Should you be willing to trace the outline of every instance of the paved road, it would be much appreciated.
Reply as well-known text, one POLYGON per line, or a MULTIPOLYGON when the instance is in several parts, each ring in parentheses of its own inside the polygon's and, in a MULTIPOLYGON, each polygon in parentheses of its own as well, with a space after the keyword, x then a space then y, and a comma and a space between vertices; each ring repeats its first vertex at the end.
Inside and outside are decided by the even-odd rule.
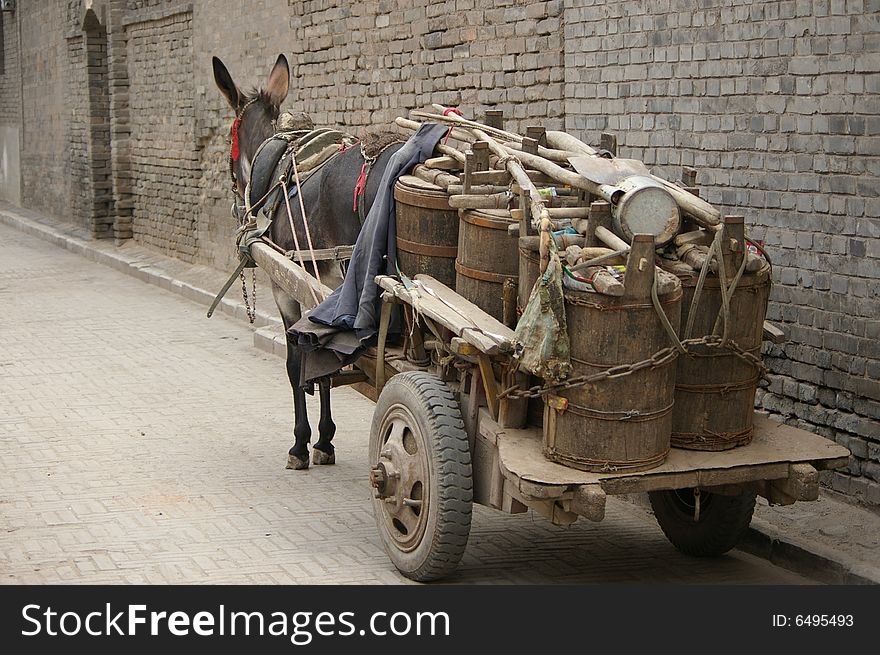
MULTIPOLYGON (((365 449, 372 405, 349 389, 336 390, 338 465, 299 472, 284 470, 291 431, 291 401, 281 360, 254 350, 250 331, 240 323, 220 315, 206 321, 202 307, 0 225, 0 581, 8 583, 404 583, 381 550, 370 510, 365 449)), ((604 523, 557 528, 534 514, 510 516, 477 507, 469 547, 454 582, 697 582, 797 584, 808 581, 741 552, 710 562, 678 555, 643 509, 612 499, 604 523)))

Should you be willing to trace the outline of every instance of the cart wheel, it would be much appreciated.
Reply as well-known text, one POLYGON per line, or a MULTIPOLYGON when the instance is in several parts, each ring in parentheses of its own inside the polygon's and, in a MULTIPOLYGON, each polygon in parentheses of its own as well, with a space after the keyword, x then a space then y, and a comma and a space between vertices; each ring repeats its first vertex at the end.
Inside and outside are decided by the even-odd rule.
POLYGON ((375 490, 373 502, 374 515, 385 550, 396 567, 405 577, 424 582, 441 578, 454 571, 464 552, 470 531, 472 508, 472 472, 469 444, 457 400, 444 382, 434 375, 422 372, 407 372, 394 376, 384 387, 377 401, 371 428, 369 455, 372 466, 370 477, 375 490))
POLYGON ((701 557, 720 556, 734 547, 742 538, 750 523, 756 500, 756 493, 737 496, 726 496, 704 491, 699 493, 699 514, 696 522, 696 497, 693 488, 649 492, 650 501, 659 525, 670 542, 684 554, 701 557))

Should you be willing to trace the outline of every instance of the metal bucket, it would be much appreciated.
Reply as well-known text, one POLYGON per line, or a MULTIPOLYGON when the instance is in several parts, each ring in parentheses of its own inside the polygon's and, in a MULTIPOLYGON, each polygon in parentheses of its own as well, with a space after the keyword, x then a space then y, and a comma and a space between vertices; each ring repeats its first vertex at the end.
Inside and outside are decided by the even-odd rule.
MULTIPOLYGON (((694 450, 719 451, 750 443, 753 433, 754 402, 760 372, 756 364, 740 357, 731 350, 702 346, 691 346, 689 355, 678 357, 672 439, 672 446, 694 450)), ((727 336, 742 350, 760 358, 763 327, 771 285, 769 274, 742 276, 730 301, 730 325, 727 336)), ((717 277, 706 277, 691 335, 697 337, 712 333, 721 305, 720 282, 717 277)), ((682 326, 686 325, 697 282, 695 278, 683 281, 682 326)))
POLYGON ((455 261, 457 253, 459 221, 457 211, 449 206, 447 193, 440 187, 413 176, 401 176, 395 185, 394 194, 396 209, 398 264, 402 272, 411 277, 420 273, 429 274, 442 283, 454 289, 456 284, 455 261))
POLYGON ((519 274, 519 260, 517 248, 508 234, 508 226, 514 222, 508 210, 477 210, 461 209, 459 213, 458 256, 455 262, 456 278, 456 289, 458 293, 500 321, 504 320, 503 288, 505 283, 516 285, 519 274))
MULTIPOLYGON (((675 359, 671 359, 657 367, 647 367, 625 376, 602 380, 545 397, 544 420, 544 453, 549 459, 574 468, 589 471, 637 471, 650 469, 663 463, 669 451, 675 388, 675 359)), ((566 291, 565 295, 573 377, 594 374, 622 364, 631 364, 645 360, 672 343, 650 301, 650 283, 632 296, 628 289, 621 298, 594 293, 566 291)), ((681 287, 677 284, 673 291, 659 297, 660 305, 675 330, 679 324, 682 294, 681 287)), ((651 235, 637 235, 647 240, 647 260, 653 264, 653 245, 651 235)), ((639 261, 631 256, 626 270, 634 270, 630 262, 639 261)), ((655 273, 652 266, 642 275, 655 273)))

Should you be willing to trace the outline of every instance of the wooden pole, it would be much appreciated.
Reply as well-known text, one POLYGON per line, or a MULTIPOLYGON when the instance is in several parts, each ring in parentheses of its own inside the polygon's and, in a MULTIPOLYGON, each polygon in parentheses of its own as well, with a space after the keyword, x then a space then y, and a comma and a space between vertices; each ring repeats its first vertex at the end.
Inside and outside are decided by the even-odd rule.
POLYGON ((310 309, 316 306, 310 287, 321 301, 332 293, 332 289, 318 282, 317 279, 299 265, 265 244, 258 241, 250 245, 250 254, 259 267, 265 271, 272 281, 303 306, 304 309, 310 309))

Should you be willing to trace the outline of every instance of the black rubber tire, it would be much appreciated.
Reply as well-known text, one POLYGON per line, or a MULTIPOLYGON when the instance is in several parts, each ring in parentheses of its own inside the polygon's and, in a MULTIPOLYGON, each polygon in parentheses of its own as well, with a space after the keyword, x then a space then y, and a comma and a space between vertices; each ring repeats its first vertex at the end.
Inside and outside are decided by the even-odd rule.
POLYGON ((713 557, 722 555, 737 545, 744 535, 750 523, 755 505, 756 497, 755 493, 736 496, 725 496, 705 491, 701 491, 699 521, 694 522, 694 511, 693 488, 674 490, 649 492, 650 501, 657 521, 669 541, 679 550, 688 555, 699 557, 713 557))
POLYGON ((370 434, 369 455, 371 466, 378 463, 382 437, 379 433, 386 413, 397 405, 402 405, 411 413, 424 437, 430 488, 425 531, 418 545, 409 552, 401 550, 387 532, 379 499, 373 500, 374 514, 383 546, 396 568, 407 578, 422 582, 441 579, 455 570, 465 551, 471 526, 473 495, 471 455, 458 400, 443 381, 435 375, 423 372, 406 372, 394 376, 384 387, 377 401, 370 434))

